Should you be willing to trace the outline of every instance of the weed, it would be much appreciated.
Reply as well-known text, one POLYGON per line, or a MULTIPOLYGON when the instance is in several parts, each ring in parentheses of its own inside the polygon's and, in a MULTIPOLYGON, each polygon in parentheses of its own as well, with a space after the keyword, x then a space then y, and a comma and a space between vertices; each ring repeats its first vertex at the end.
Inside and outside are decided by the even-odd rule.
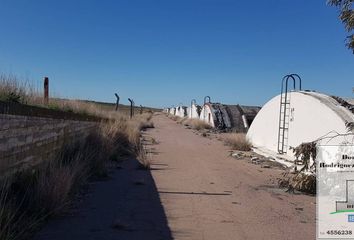
POLYGON ((248 151, 250 151, 252 146, 249 140, 247 139, 245 134, 239 133, 231 133, 233 134, 229 134, 225 139, 225 143, 230 146, 233 150, 248 151))

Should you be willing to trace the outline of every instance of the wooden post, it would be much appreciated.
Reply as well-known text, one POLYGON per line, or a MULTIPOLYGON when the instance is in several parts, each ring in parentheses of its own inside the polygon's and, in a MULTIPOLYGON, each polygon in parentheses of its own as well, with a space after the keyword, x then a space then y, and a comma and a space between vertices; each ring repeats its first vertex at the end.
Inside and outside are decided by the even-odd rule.
POLYGON ((49 79, 48 77, 44 77, 44 104, 47 105, 48 105, 49 101, 49 79))
POLYGON ((116 106, 115 111, 118 111, 119 106, 119 102, 120 98, 118 94, 116 92, 115 94, 116 98, 117 98, 116 102, 116 106))
POLYGON ((143 107, 144 106, 140 105, 140 114, 144 113, 143 112, 143 107))
POLYGON ((133 110, 133 106, 134 102, 132 99, 128 98, 128 99, 130 102, 130 118, 132 118, 134 114, 133 110))

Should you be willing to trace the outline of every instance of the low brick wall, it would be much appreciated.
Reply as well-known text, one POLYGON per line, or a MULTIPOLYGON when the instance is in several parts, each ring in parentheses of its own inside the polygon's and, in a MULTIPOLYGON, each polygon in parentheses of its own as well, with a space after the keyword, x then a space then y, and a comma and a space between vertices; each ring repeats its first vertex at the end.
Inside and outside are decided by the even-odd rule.
POLYGON ((68 119, 52 118, 49 116, 44 117, 34 116, 28 116, 5 114, 0 114, 0 176, 13 171, 18 170, 36 165, 44 161, 50 160, 54 158, 60 148, 66 143, 84 138, 98 125, 98 121, 91 121, 68 119))

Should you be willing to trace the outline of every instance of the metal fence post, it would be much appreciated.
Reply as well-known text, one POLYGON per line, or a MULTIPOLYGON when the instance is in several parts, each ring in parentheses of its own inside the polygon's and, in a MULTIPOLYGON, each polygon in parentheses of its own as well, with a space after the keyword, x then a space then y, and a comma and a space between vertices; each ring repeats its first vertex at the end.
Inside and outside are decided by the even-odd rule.
POLYGON ((134 114, 133 105, 134 105, 134 101, 132 99, 128 98, 128 99, 130 102, 130 118, 132 118, 134 114))
POLYGON ((44 77, 44 104, 47 105, 48 105, 49 101, 49 79, 48 77, 44 77))
POLYGON ((118 111, 119 106, 119 102, 120 98, 118 94, 116 93, 115 92, 116 99, 117 97, 116 102, 116 106, 115 111, 118 111))

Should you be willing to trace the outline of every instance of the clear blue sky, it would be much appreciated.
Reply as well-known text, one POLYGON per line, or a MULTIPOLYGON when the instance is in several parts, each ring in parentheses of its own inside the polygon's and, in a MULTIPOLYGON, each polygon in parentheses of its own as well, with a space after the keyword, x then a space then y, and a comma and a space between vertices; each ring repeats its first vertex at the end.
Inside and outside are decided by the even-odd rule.
POLYGON ((0 0, 0 72, 11 73, 23 78, 27 78, 39 86, 43 76, 49 76, 51 81, 51 89, 57 96, 115 102, 113 93, 117 90, 125 104, 130 96, 139 104, 160 107, 183 103, 188 104, 193 97, 200 103, 205 95, 210 95, 213 101, 254 105, 262 105, 280 91, 280 82, 283 75, 292 72, 301 74, 305 88, 342 96, 353 96, 351 90, 354 85, 354 56, 344 45, 346 33, 338 18, 338 11, 334 8, 326 5, 326 0, 266 0, 251 1, 229 0, 57 0, 0 0))

